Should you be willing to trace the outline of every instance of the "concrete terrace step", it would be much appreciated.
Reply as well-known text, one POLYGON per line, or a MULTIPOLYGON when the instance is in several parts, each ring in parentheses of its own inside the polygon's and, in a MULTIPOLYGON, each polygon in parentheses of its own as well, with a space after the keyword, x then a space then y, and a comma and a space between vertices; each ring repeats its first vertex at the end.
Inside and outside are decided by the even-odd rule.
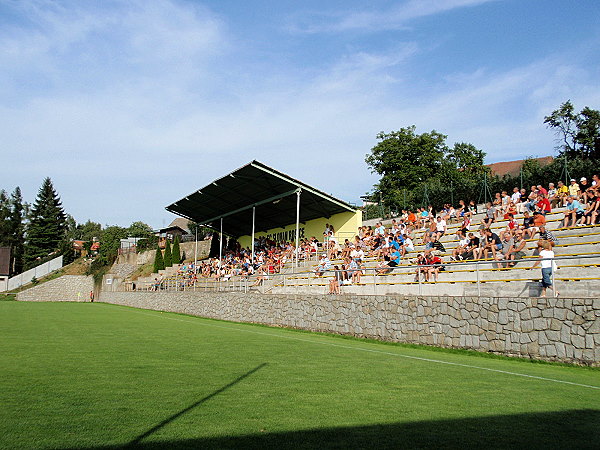
MULTIPOLYGON (((540 295, 541 287, 540 278, 531 277, 520 279, 521 281, 512 280, 488 281, 478 285, 474 282, 455 282, 419 283, 389 284, 378 284, 342 286, 340 291, 344 295, 368 295, 403 294, 407 295, 460 296, 498 296, 501 291, 502 296, 519 297, 536 297, 540 295)), ((582 279, 575 281, 555 278, 556 286, 563 296, 575 296, 585 298, 595 298, 600 286, 600 279, 582 279)), ((316 286, 288 286, 275 288, 272 293, 292 293, 323 294, 329 291, 329 283, 316 286)))
MULTIPOLYGON (((438 281, 443 282, 475 282, 479 279, 480 282, 494 281, 506 281, 527 279, 532 277, 539 278, 539 268, 532 269, 528 268, 514 269, 494 270, 468 271, 460 272, 445 271, 438 274, 438 281)), ((363 275, 361 278, 361 284, 368 284, 372 283, 383 284, 400 284, 413 283, 415 278, 415 270, 411 270, 403 273, 393 273, 385 275, 363 275)), ((561 267, 555 273, 555 277, 563 279, 600 279, 600 270, 595 267, 561 267)), ((284 281, 286 285, 306 286, 316 284, 328 283, 332 276, 322 277, 299 277, 289 278, 284 281)), ((283 280, 280 280, 279 285, 285 284, 283 280)))

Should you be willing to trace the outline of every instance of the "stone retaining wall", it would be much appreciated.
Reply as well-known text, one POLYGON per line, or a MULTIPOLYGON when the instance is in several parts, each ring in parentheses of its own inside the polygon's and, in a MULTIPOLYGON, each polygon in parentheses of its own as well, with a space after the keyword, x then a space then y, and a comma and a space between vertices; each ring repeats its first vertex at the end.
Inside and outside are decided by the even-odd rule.
POLYGON ((60 277, 30 288, 17 294, 17 301, 64 301, 81 302, 90 301, 90 293, 94 288, 93 277, 89 276, 71 275, 64 275, 60 277))
POLYGON ((534 358, 600 366, 600 299, 507 298, 387 296, 351 296, 335 297, 320 295, 263 295, 258 293, 150 292, 102 292, 100 300, 104 302, 141 308, 175 312, 233 321, 258 323, 317 331, 330 332, 383 340, 478 350, 534 358))

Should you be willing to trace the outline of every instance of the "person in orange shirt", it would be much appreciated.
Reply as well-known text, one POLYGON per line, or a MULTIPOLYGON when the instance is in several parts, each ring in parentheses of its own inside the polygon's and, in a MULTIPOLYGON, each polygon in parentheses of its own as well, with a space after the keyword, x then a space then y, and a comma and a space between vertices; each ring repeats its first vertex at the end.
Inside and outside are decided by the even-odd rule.
POLYGON ((530 231, 530 235, 532 239, 534 235, 540 231, 540 228, 545 226, 546 222, 546 217, 542 214, 540 212, 536 211, 533 216, 533 226, 531 230, 530 231))

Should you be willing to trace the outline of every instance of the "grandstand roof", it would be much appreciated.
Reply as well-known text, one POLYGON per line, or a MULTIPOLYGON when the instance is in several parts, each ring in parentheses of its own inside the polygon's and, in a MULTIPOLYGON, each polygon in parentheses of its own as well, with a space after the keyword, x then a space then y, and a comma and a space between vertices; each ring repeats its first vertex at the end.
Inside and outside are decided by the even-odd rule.
POLYGON ((258 161, 254 160, 238 169, 220 178, 166 207, 168 211, 212 228, 216 230, 220 230, 220 221, 223 217, 223 233, 236 237, 252 234, 252 208, 256 205, 255 224, 255 231, 259 232, 296 223, 296 207, 297 197, 295 193, 300 189, 300 223, 322 217, 329 217, 340 212, 355 212, 356 208, 347 203, 278 171, 258 161))

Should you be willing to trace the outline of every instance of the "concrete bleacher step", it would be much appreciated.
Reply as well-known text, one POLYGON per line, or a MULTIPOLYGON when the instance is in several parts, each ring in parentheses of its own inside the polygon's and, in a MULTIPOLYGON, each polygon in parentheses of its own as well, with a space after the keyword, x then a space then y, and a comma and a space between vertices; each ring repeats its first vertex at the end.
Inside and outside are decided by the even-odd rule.
MULTIPOLYGON (((489 281, 478 285, 474 282, 462 283, 441 282, 433 283, 417 283, 397 285, 373 284, 342 286, 340 291, 344 295, 375 295, 396 294, 434 296, 486 296, 495 297, 499 296, 522 297, 538 297, 541 292, 540 278, 531 277, 518 283, 507 281, 489 281)), ((598 279, 573 281, 556 278, 556 286, 562 297, 570 297, 574 296, 584 298, 595 297, 599 284, 598 279)), ((303 293, 319 295, 326 294, 329 288, 328 283, 318 286, 297 288, 293 286, 279 288, 278 293, 303 293)), ((551 290, 547 295, 552 296, 551 290)))
MULTIPOLYGON (((480 269, 479 273, 475 270, 468 270, 452 271, 450 267, 448 271, 443 271, 438 274, 438 281, 443 282, 475 282, 479 279, 480 282, 492 281, 517 280, 539 276, 539 268, 533 269, 524 266, 520 268, 494 269, 480 269)), ((415 269, 407 269, 402 272, 394 272, 390 274, 382 275, 374 275, 370 273, 361 276, 361 284, 395 284, 412 283, 415 278, 415 269)), ((578 267, 568 266, 560 267, 555 273, 555 277, 565 279, 592 279, 600 277, 600 270, 595 266, 590 266, 584 267, 578 267)), ((315 284, 329 283, 331 276, 324 276, 322 277, 298 277, 288 278, 285 283, 288 286, 307 286, 315 284)), ((284 281, 280 281, 280 286, 284 281)))

